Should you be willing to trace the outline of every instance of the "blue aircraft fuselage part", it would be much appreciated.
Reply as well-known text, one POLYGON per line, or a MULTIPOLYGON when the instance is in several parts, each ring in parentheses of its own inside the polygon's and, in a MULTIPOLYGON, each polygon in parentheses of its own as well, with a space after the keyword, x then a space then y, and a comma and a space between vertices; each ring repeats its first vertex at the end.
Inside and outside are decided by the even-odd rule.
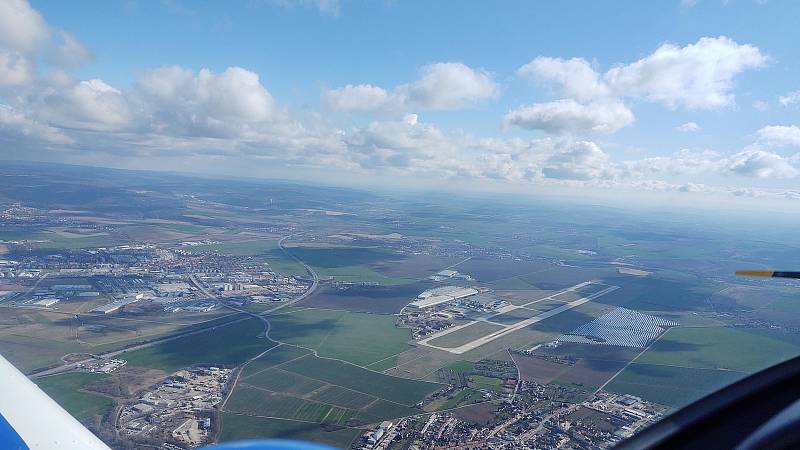
POLYGON ((15 430, 0 413, 0 448, 12 450, 29 450, 28 446, 15 430))

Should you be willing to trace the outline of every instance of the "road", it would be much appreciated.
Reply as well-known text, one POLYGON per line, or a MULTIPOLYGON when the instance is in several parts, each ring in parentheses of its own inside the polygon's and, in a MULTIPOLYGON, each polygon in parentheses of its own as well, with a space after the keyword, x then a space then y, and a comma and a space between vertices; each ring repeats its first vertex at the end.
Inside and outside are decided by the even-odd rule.
POLYGON ((44 273, 41 277, 37 279, 33 285, 23 294, 22 295, 18 294, 12 298, 15 300, 18 298, 24 298, 29 297, 44 279, 48 277, 49 273, 48 271, 48 273, 44 273))
MULTIPOLYGON (((312 267, 307 264, 298 257, 287 250, 283 245, 286 240, 295 235, 289 235, 280 239, 278 243, 279 248, 287 255, 302 265, 312 277, 312 286, 305 292, 290 302, 291 303, 295 303, 300 301, 312 294, 318 286, 319 281, 319 277, 312 267)), ((280 307, 288 306, 288 304, 284 305, 280 307)))
POLYGON ((519 366, 513 356, 512 350, 509 347, 508 352, 510 357, 515 366, 517 373, 517 381, 513 393, 509 402, 513 404, 517 395, 520 385, 522 384, 521 373, 519 366))

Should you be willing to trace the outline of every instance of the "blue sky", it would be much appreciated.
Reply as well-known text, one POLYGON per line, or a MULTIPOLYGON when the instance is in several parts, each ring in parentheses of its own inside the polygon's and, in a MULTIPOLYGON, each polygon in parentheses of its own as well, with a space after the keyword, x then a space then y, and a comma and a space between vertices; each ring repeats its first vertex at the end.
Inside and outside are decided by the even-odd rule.
POLYGON ((446 2, 301 0, 59 2, 10 0, 0 7, 0 127, 1 157, 140 168, 167 169, 339 182, 447 184, 466 188, 521 191, 551 189, 675 192, 745 198, 797 199, 800 195, 800 67, 797 56, 799 2, 790 1, 713 0, 681 1, 446 2))

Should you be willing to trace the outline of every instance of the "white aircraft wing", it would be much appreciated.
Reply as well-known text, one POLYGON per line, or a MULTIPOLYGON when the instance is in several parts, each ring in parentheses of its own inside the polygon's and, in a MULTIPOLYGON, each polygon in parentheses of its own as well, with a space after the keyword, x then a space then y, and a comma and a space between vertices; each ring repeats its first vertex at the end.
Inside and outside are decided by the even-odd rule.
POLYGON ((0 355, 0 448, 14 450, 48 450, 52 449, 71 450, 91 450, 110 449, 105 444, 67 412, 10 363, 0 355))

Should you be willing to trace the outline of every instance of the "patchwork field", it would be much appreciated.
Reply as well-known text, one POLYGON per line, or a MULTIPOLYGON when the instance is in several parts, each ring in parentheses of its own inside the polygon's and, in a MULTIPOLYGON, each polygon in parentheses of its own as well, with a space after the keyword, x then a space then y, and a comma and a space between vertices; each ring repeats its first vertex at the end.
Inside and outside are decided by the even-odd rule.
MULTIPOLYGON (((315 357, 308 352, 288 345, 281 345, 252 362, 244 371, 231 398, 225 406, 226 414, 235 413, 236 417, 244 416, 317 423, 319 428, 311 427, 316 432, 325 432, 325 427, 351 427, 414 414, 421 413, 414 405, 442 386, 438 384, 393 377, 340 361, 315 357)), ((223 423, 223 433, 241 436, 240 423, 243 419, 226 419, 223 423)), ((269 426, 261 422, 252 422, 251 426, 269 426)))

